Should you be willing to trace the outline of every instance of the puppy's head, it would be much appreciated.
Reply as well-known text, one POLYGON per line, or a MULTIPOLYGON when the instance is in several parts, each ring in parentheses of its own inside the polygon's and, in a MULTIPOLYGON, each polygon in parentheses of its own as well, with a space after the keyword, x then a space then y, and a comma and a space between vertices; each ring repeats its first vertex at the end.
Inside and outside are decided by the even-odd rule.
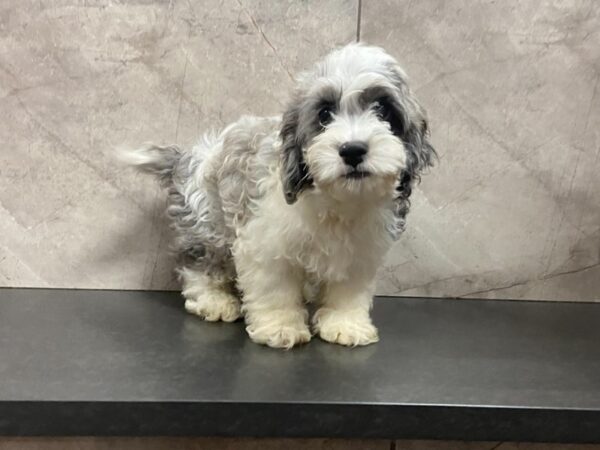
POLYGON ((283 116, 281 133, 282 147, 282 180, 287 203, 293 203, 304 189, 313 187, 342 200, 365 195, 375 197, 396 196, 407 199, 413 182, 424 168, 430 165, 436 153, 427 140, 427 120, 424 111, 408 88, 406 76, 393 58, 379 48, 352 44, 331 53, 312 70, 301 75, 292 101, 283 116))

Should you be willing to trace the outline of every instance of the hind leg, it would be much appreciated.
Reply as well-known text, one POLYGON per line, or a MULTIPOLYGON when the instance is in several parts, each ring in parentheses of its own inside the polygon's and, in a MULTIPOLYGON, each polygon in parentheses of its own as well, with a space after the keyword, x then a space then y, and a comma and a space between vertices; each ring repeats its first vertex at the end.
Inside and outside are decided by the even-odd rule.
POLYGON ((232 322, 241 317, 240 308, 240 302, 233 292, 230 281, 227 277, 218 275, 209 275, 204 272, 194 268, 186 267, 180 271, 183 282, 183 289, 182 293, 186 300, 185 305, 186 310, 191 313, 202 317, 204 320, 213 322, 217 321, 232 322))

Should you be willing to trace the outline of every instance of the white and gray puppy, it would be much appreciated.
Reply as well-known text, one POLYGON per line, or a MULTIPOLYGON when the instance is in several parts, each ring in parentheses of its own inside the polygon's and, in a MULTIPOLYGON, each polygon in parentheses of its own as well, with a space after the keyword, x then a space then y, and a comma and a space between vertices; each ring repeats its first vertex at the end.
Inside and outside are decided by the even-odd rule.
POLYGON ((288 348, 311 339, 306 301, 315 300, 316 310, 311 321, 314 332, 327 341, 344 345, 365 345, 378 341, 378 334, 370 319, 376 272, 388 250, 404 228, 412 186, 422 170, 431 165, 436 153, 429 143, 426 115, 407 85, 406 75, 391 56, 381 49, 354 43, 334 51, 299 78, 293 98, 282 118, 243 117, 216 135, 208 135, 190 151, 173 147, 148 146, 128 154, 128 162, 157 175, 168 190, 168 214, 175 232, 175 250, 181 257, 180 273, 187 310, 209 321, 233 321, 243 315, 251 340, 274 347, 288 348))

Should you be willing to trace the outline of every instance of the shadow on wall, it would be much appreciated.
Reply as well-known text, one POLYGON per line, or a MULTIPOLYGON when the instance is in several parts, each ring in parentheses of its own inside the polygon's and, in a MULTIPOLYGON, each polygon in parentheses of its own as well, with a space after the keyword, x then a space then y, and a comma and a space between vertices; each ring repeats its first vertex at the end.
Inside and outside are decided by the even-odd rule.
MULTIPOLYGON (((116 285, 121 285, 128 282, 134 275, 140 277, 139 284, 142 289, 161 290, 180 290, 180 283, 175 271, 176 263, 176 257, 170 251, 172 235, 165 212, 166 204, 162 191, 153 201, 154 205, 153 209, 134 213, 116 229, 110 230, 96 237, 97 250, 86 261, 87 266, 121 277, 113 280, 100 288, 112 288, 116 285), (148 231, 148 224, 151 224, 150 233, 148 231)), ((86 259, 84 254, 81 259, 86 259)))

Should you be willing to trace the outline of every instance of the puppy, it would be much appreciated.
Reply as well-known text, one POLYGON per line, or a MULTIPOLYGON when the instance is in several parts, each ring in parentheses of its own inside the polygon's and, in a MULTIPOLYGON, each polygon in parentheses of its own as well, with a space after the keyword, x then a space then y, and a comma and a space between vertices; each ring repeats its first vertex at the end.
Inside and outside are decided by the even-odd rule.
POLYGON ((208 321, 234 321, 243 315, 251 340, 273 347, 289 348, 312 339, 305 301, 316 302, 311 329, 325 341, 349 346, 366 345, 378 341, 378 333, 370 318, 376 272, 388 250, 404 229, 411 189, 421 172, 431 165, 436 153, 428 141, 428 126, 425 112, 408 88, 406 76, 395 60, 381 48, 352 44, 334 51, 299 78, 293 97, 282 117, 243 117, 215 135, 207 135, 194 147, 187 151, 174 146, 149 146, 127 154, 128 162, 157 176, 168 191, 168 216, 175 234, 174 249, 181 258, 179 267, 186 310, 208 321))

